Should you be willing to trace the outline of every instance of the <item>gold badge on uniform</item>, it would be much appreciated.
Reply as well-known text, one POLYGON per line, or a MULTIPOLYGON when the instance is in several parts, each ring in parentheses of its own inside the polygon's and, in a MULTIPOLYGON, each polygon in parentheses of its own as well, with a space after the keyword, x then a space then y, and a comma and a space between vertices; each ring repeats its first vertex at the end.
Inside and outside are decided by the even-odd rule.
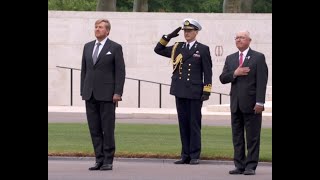
POLYGON ((203 91, 207 92, 211 92, 212 85, 210 84, 208 84, 203 87, 203 91))
POLYGON ((186 26, 190 25, 190 23, 187 19, 184 23, 185 27, 186 26))

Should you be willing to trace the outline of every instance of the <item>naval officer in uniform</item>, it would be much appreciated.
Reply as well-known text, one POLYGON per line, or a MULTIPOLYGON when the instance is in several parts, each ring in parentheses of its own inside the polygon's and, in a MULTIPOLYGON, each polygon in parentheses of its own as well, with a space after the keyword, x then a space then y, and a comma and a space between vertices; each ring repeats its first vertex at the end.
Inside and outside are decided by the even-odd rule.
POLYGON ((180 26, 171 33, 167 35, 164 34, 153 50, 158 54, 170 58, 173 65, 172 80, 170 90, 170 94, 175 96, 176 106, 178 117, 181 142, 182 146, 181 155, 181 159, 175 162, 175 164, 193 164, 191 165, 199 164, 201 149, 201 120, 202 116, 201 111, 203 101, 208 100, 211 92, 212 82, 212 61, 209 48, 208 46, 201 43, 196 40, 198 33, 202 28, 199 22, 193 19, 188 18, 183 20, 182 29, 180 26), (185 42, 176 42, 171 46, 167 46, 170 39, 178 36, 181 29, 184 31, 185 42))

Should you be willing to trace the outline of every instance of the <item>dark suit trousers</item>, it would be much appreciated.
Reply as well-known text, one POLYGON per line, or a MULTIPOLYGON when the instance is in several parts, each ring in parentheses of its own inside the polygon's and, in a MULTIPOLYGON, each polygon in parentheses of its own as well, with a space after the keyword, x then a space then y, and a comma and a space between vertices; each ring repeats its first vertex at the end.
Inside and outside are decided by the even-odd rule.
POLYGON ((115 121, 115 104, 111 101, 99 101, 95 99, 92 94, 91 99, 86 101, 86 111, 87 119, 91 137, 95 155, 97 164, 98 163, 112 164, 113 162, 115 150, 115 141, 114 137, 115 121))
POLYGON ((234 149, 234 163, 237 168, 242 169, 251 169, 255 170, 258 164, 259 159, 260 141, 260 135, 262 118, 262 114, 246 113, 242 113, 239 108, 235 113, 231 113, 232 137, 234 149), (244 151, 246 151, 245 147, 245 141, 244 137, 246 134, 247 152, 247 157, 244 151))
POLYGON ((200 158, 201 148, 201 120, 202 116, 201 111, 203 101, 196 99, 192 99, 180 98, 176 97, 176 105, 179 123, 180 136, 182 145, 181 156, 182 159, 198 159, 200 158))

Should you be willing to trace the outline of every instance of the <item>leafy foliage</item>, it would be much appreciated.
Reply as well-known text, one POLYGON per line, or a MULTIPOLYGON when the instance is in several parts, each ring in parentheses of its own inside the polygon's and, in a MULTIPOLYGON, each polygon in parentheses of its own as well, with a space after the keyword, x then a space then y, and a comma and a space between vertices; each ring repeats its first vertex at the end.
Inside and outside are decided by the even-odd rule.
POLYGON ((272 0, 254 0, 252 9, 252 13, 272 13, 272 0))
POLYGON ((97 4, 97 0, 48 0, 48 10, 52 10, 71 11, 95 11, 96 9, 97 4))
POLYGON ((133 0, 117 0, 117 11, 122 12, 132 12, 133 8, 133 0))
MULTIPOLYGON (((149 12, 178 12, 199 13, 222 13, 223 4, 223 0, 149 0, 148 2, 149 8, 149 12)), ((48 0, 48 10, 76 11, 96 11, 97 0, 48 0)), ((272 13, 272 0, 254 0, 252 10, 253 13, 272 13)), ((117 0, 117 12, 132 12, 133 8, 133 0, 117 0)))
POLYGON ((190 12, 203 13, 207 12, 220 13, 222 12, 222 8, 223 0, 199 0, 195 1, 177 0, 171 1, 173 0, 160 0, 162 1, 156 0, 149 0, 149 11, 152 12, 190 12))

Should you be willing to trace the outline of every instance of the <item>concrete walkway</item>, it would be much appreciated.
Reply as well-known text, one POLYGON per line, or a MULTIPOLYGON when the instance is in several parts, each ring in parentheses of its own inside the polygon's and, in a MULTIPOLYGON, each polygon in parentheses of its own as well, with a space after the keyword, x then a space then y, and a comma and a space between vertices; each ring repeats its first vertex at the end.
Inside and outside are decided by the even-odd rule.
MULTIPOLYGON (((235 168, 232 161, 201 160, 199 165, 176 165, 172 163, 176 160, 170 159, 153 159, 121 158, 115 158, 112 171, 89 171, 88 168, 94 164, 94 157, 54 157, 48 156, 48 180, 103 180, 191 180, 272 180, 272 163, 260 162, 256 171, 256 175, 252 176, 240 175, 231 175, 227 172, 235 168)), ((157 124, 178 124, 176 109, 142 108, 120 108, 116 109, 116 123, 134 123, 157 124)), ((85 107, 69 106, 48 106, 48 123, 55 122, 81 122, 86 123, 85 107)), ((202 125, 219 126, 230 126, 230 112, 226 112, 228 108, 225 106, 220 106, 216 107, 212 106, 209 108, 203 108, 202 111, 203 116, 202 125)), ((263 115, 263 119, 262 126, 272 128, 272 113, 267 111, 263 115)))
POLYGON ((225 161, 201 160, 199 165, 177 165, 173 164, 174 160, 172 159, 153 159, 115 158, 112 171, 89 171, 88 168, 94 164, 94 158, 77 158, 55 157, 48 157, 48 180, 89 180, 138 180, 272 180, 272 163, 259 163, 259 164, 256 170, 256 175, 252 176, 244 175, 232 175, 228 174, 228 171, 234 168, 233 162, 225 161))
MULTIPOLYGON (((116 110, 116 123, 133 123, 156 124, 178 124, 176 109, 172 108, 171 109, 167 108, 126 108, 118 107, 116 110)), ((48 106, 48 122, 87 122, 86 120, 85 107, 81 106, 48 106)), ((207 107, 202 108, 202 125, 219 126, 226 126, 230 127, 231 122, 230 112, 226 111, 229 110, 223 104, 222 106, 210 107, 210 111, 207 107), (213 112, 215 108, 216 112, 213 112)), ((262 127, 272 128, 272 112, 263 112, 263 118, 262 127)))

